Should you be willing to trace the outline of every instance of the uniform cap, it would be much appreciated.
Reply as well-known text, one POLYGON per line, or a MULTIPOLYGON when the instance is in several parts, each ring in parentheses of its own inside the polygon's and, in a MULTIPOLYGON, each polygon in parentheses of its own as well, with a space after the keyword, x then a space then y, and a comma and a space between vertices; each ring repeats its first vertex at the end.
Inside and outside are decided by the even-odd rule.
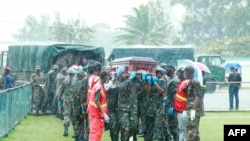
POLYGON ((96 61, 96 63, 95 61, 93 65, 95 66, 93 67, 97 67, 101 68, 102 66, 100 62, 96 61))
POLYGON ((194 73, 195 70, 193 66, 189 65, 185 67, 185 71, 189 72, 190 73, 194 73))
POLYGON ((169 69, 169 68, 174 70, 175 72, 175 67, 171 65, 167 65, 167 69, 169 69))
POLYGON ((85 75, 85 72, 84 71, 80 69, 80 71, 79 69, 76 73, 80 75, 85 75))
POLYGON ((157 67, 156 70, 157 71, 163 73, 167 72, 166 71, 165 69, 161 67, 157 67))
POLYGON ((58 65, 53 65, 53 69, 58 69, 58 65))
POLYGON ((68 71, 69 74, 75 74, 76 72, 76 70, 72 68, 69 68, 68 71))
POLYGON ((41 69, 39 65, 37 65, 35 69, 38 70, 36 69, 41 69))
POLYGON ((125 71, 125 67, 124 66, 120 66, 117 71, 117 77, 121 77, 119 76, 125 71))

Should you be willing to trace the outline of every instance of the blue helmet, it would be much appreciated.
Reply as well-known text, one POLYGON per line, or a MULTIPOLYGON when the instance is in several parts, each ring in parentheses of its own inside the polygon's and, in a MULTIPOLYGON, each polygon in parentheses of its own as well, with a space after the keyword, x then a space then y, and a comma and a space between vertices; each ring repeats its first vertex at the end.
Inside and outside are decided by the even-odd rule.
POLYGON ((162 74, 167 72, 166 71, 165 69, 161 67, 157 67, 156 70, 156 72, 161 72, 162 74))
POLYGON ((75 74, 76 72, 76 70, 72 68, 69 68, 68 71, 69 74, 75 74))
POLYGON ((117 77, 120 77, 123 72, 125 71, 125 67, 124 66, 120 66, 117 71, 117 77))
POLYGON ((135 78, 137 74, 136 75, 136 71, 132 71, 130 74, 129 80, 130 79, 134 79, 135 78))

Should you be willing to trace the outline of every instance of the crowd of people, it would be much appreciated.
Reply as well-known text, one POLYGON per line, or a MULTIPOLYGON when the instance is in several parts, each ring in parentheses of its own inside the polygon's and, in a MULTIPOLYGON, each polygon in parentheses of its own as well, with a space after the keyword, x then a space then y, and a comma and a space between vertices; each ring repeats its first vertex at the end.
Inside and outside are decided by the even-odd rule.
POLYGON ((199 126, 200 118, 203 114, 202 105, 202 100, 203 94, 201 84, 194 77, 194 68, 190 66, 176 70, 174 66, 162 64, 156 68, 156 74, 141 72, 139 73, 135 71, 129 72, 125 66, 121 66, 114 72, 109 68, 103 68, 100 62, 96 62, 87 66, 75 68, 73 67, 63 67, 60 71, 58 65, 53 65, 51 70, 44 76, 40 73, 41 68, 37 65, 35 73, 31 77, 31 82, 33 90, 32 100, 33 108, 37 117, 40 111, 45 114, 50 111, 63 121, 63 136, 68 136, 68 129, 72 123, 75 141, 101 141, 102 135, 105 129, 110 131, 110 141, 127 141, 131 139, 136 141, 138 136, 144 137, 144 141, 150 141, 154 140, 163 141, 199 141, 199 126))

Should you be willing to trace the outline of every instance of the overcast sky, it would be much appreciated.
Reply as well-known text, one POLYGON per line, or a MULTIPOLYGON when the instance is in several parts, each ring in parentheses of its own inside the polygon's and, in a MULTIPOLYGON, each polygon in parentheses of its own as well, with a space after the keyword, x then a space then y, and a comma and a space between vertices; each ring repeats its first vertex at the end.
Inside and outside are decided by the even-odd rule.
POLYGON ((12 41, 11 34, 16 33, 18 29, 20 29, 24 24, 25 18, 29 15, 37 16, 38 18, 42 14, 48 14, 53 16, 55 11, 59 12, 61 17, 64 19, 69 19, 78 17, 80 13, 81 18, 86 21, 88 25, 92 25, 99 22, 103 22, 108 24, 114 27, 118 27, 123 25, 122 23, 124 19, 122 16, 124 15, 131 14, 131 7, 137 7, 143 3, 147 3, 148 0, 6 0, 1 2, 0 9, 0 42, 8 41, 12 41))

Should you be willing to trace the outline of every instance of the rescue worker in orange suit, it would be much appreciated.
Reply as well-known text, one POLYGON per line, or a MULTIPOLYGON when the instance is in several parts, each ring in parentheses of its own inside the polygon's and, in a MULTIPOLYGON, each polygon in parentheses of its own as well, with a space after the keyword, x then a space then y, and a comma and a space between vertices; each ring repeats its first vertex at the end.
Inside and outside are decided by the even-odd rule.
POLYGON ((89 98, 88 109, 89 118, 90 126, 89 141, 101 141, 102 135, 104 131, 105 124, 104 122, 108 123, 109 121, 108 110, 106 98, 107 95, 104 88, 104 85, 107 79, 108 75, 109 74, 105 71, 102 71, 100 74, 100 79, 94 86, 91 93, 89 98))
POLYGON ((94 69, 92 74, 90 76, 88 80, 88 92, 87 92, 88 94, 87 99, 87 103, 89 103, 89 97, 91 93, 93 86, 98 82, 100 78, 99 77, 100 72, 102 68, 101 64, 100 62, 96 62, 92 65, 90 66, 94 68, 92 69, 94 69))

